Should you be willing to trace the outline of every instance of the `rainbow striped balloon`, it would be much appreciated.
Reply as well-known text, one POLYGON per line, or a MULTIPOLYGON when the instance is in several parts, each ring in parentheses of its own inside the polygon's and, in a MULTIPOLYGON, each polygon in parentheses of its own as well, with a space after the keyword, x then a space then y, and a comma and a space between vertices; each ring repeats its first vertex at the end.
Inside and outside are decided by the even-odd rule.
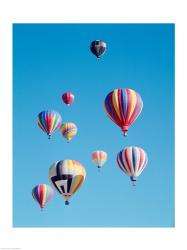
POLYGON ((125 136, 127 135, 128 129, 133 123, 141 113, 143 106, 143 102, 139 94, 133 90, 131 89, 126 88, 122 89, 116 89, 108 94, 105 99, 104 104, 104 108, 106 113, 112 121, 118 125, 122 130, 125 136))
POLYGON ((55 189, 63 196, 65 200, 65 204, 68 205, 69 203, 69 199, 80 187, 84 181, 86 176, 86 172, 84 167, 77 161, 73 160, 63 160, 56 162, 50 167, 49 172, 49 178, 51 181, 55 189))
POLYGON ((41 129, 46 133, 47 133, 49 140, 50 138, 52 133, 53 133, 59 129, 62 123, 62 119, 59 113, 53 110, 49 110, 47 111, 43 111, 39 113, 38 118, 38 124, 41 129))
POLYGON ((41 209, 43 209, 47 202, 48 203, 50 201, 53 196, 54 192, 52 188, 49 186, 45 184, 40 184, 35 187, 34 187, 32 191, 32 195, 35 201, 40 204, 41 209))
POLYGON ((146 152, 141 148, 140 147, 130 146, 131 147, 127 147, 120 151, 117 156, 117 162, 122 171, 123 171, 128 177, 129 175, 132 182, 134 186, 136 181, 136 180, 139 175, 140 175, 147 165, 148 159, 146 152))
POLYGON ((98 151, 94 151, 92 154, 92 159, 94 163, 95 163, 98 168, 101 168, 105 163, 107 159, 107 153, 101 150, 96 150, 98 151))
POLYGON ((61 127, 61 132, 64 137, 68 140, 68 143, 77 133, 77 127, 74 123, 70 122, 66 122, 68 123, 64 123, 61 127))

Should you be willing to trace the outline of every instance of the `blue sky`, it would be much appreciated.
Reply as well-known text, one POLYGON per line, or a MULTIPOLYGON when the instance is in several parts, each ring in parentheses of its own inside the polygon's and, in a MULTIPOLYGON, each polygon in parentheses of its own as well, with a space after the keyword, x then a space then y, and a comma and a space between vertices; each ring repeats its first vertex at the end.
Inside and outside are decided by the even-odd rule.
POLYGON ((14 117, 13 132, 13 156, 13 227, 174 227, 174 221, 174 24, 14 24, 13 29, 13 106, 14 117), (65 206, 63 198, 56 192, 50 203, 46 205, 45 209, 42 214, 38 205, 32 198, 31 193, 33 187, 40 183, 50 184, 48 177, 48 169, 53 162, 65 159, 72 159, 77 160, 83 164, 88 174, 82 188, 71 198, 69 206, 65 206), (128 137, 124 138, 119 127, 112 122, 106 115, 103 108, 104 99, 109 92, 117 88, 132 88, 140 94, 144 103, 143 111, 137 120, 129 129, 128 137), (116 155, 123 148, 131 145, 143 147, 147 153, 149 160, 147 167, 138 179, 136 188, 132 187, 129 179, 119 168, 116 162, 116 155), (63 122, 72 121, 78 125, 78 135, 68 145, 60 132, 56 132, 50 141, 37 124, 37 116, 39 112, 48 109, 54 109, 61 113, 63 122), (98 148, 108 152, 108 161, 99 173, 91 159, 91 153, 98 148), (100 61, 89 51, 89 44, 96 39, 101 39, 107 43, 107 51, 100 61), (75 100, 71 108, 64 105, 61 99, 61 94, 69 90, 75 94, 75 100))

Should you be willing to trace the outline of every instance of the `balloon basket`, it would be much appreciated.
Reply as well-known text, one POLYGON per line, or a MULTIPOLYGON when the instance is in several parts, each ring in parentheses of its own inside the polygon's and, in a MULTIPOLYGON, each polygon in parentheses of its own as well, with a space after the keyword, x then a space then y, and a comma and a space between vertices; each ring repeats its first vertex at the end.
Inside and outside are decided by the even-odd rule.
POLYGON ((137 180, 135 176, 131 176, 130 178, 132 183, 132 186, 136 186, 136 180, 137 180))
POLYGON ((69 201, 66 200, 65 203, 65 205, 69 205, 69 201))
POLYGON ((124 131, 123 134, 125 138, 128 134, 128 131, 124 131))

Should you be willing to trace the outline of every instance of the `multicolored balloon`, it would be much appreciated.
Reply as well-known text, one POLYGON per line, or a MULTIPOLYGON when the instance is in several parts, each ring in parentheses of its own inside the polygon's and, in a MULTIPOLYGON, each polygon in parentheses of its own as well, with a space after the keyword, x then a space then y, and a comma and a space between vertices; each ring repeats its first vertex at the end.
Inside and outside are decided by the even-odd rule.
POLYGON ((47 111, 43 111, 39 113, 38 118, 38 124, 41 129, 46 133, 47 133, 49 140, 52 134, 53 133, 59 129, 62 123, 62 119, 59 113, 53 110, 49 110, 47 111))
POLYGON ((67 205, 69 204, 69 200, 72 196, 80 187, 84 181, 86 176, 86 172, 84 167, 77 161, 73 160, 62 160, 57 162, 56 162, 50 167, 49 172, 49 178, 51 181, 55 189, 63 196, 65 200, 65 204, 67 205))
POLYGON ((74 123, 70 122, 69 122, 62 124, 61 128, 61 132, 63 136, 64 137, 66 138, 68 142, 77 134, 77 127, 74 123))
POLYGON ((138 147, 130 146, 131 147, 127 147, 120 151, 117 156, 117 162, 122 171, 128 176, 130 176, 130 178, 134 186, 138 176, 140 175, 145 168, 147 164, 148 160, 147 154, 146 153, 142 148, 138 147))
POLYGON ((143 107, 143 102, 139 94, 133 90, 131 89, 125 88, 123 89, 116 89, 108 94, 105 99, 104 104, 104 108, 106 113, 112 121, 118 125, 122 130, 125 136, 127 135, 128 129, 134 122, 137 119, 141 112, 143 107))
POLYGON ((67 106, 70 106, 73 102, 75 97, 74 96, 71 92, 67 92, 62 95, 62 100, 63 100, 66 105, 67 103, 67 106))
POLYGON ((40 184, 35 187, 34 187, 32 191, 32 195, 35 201, 40 204, 41 209, 43 209, 46 204, 50 201, 54 194, 54 193, 53 189, 49 186, 45 184, 40 184))
POLYGON ((100 40, 95 40, 94 42, 93 40, 90 46, 90 49, 93 54, 94 54, 99 60, 101 56, 105 53, 107 45, 106 47, 106 43, 100 40))
POLYGON ((96 150, 98 151, 94 151, 92 154, 92 159, 95 164, 98 168, 101 168, 105 163, 107 159, 107 153, 101 150, 96 150))

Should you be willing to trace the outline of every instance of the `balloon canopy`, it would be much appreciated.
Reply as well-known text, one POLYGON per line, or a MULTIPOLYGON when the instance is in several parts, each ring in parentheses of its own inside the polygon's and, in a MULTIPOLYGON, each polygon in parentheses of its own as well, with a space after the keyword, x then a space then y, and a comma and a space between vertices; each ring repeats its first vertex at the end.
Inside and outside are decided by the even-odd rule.
POLYGON ((90 49, 91 51, 98 59, 105 53, 107 45, 106 44, 106 43, 100 40, 95 40, 94 42, 93 40, 90 46, 90 49))
POLYGON ((96 152, 95 150, 92 154, 92 159, 95 164, 98 168, 101 168, 105 163, 107 159, 107 154, 106 152, 101 150, 97 150, 96 152))
POLYGON ((68 106, 70 106, 73 102, 75 97, 74 97, 73 93, 69 92, 67 92, 63 94, 62 97, 63 102, 68 106))
POLYGON ((41 209, 43 209, 46 204, 51 200, 54 194, 54 193, 53 189, 49 186, 45 184, 40 184, 36 186, 35 186, 32 191, 32 195, 35 201, 40 205, 41 209))
POLYGON ((129 176, 134 186, 138 176, 140 175, 147 165, 148 159, 146 152, 141 148, 140 147, 130 146, 131 147, 127 147, 120 151, 117 155, 117 162, 121 170, 128 176, 129 176))
POLYGON ((65 201, 65 204, 67 205, 69 204, 69 200, 72 195, 76 193, 76 192, 80 187, 84 181, 86 176, 86 172, 84 167, 78 161, 72 160, 62 160, 57 162, 56 162, 50 167, 49 172, 49 178, 52 183, 54 187, 58 192, 60 194, 64 197, 65 201))
POLYGON ((46 110, 48 111, 43 111, 39 113, 38 118, 38 124, 41 129, 46 133, 47 133, 49 140, 53 133, 59 129, 62 123, 62 119, 59 113, 53 110, 46 110))
POLYGON ((116 89, 108 94, 105 99, 104 104, 104 109, 109 118, 120 127, 122 131, 125 136, 127 135, 128 129, 134 122, 137 119, 141 112, 143 107, 143 102, 139 94, 133 90, 131 89, 126 88, 122 89, 116 89))
POLYGON ((77 128, 76 124, 75 124, 71 122, 67 122, 67 123, 62 124, 61 128, 61 132, 64 138, 67 139, 68 143, 77 133, 77 128))

